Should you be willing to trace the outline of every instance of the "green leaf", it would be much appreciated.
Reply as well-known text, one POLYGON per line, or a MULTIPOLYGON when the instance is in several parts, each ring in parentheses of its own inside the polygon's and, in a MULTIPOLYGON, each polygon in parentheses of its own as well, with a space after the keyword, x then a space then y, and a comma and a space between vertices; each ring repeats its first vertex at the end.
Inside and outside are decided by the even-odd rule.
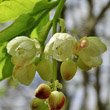
POLYGON ((3 43, 0 42, 0 62, 6 55, 6 48, 7 42, 3 43))
POLYGON ((7 55, 4 66, 2 72, 2 74, 3 78, 1 79, 7 78, 8 77, 12 75, 13 70, 13 66, 14 66, 11 62, 11 56, 9 55, 7 55))
POLYGON ((0 42, 5 42, 3 41, 9 40, 13 38, 22 32, 30 28, 31 27, 30 23, 31 24, 36 21, 30 16, 28 15, 23 15, 21 16, 16 20, 15 21, 13 24, 4 30, 0 32, 0 42))
POLYGON ((45 25, 46 25, 46 24, 49 20, 49 15, 47 14, 41 21, 38 25, 38 26, 34 28, 30 36, 32 37, 30 38, 38 38, 38 37, 41 32, 42 27, 45 25))
POLYGON ((66 31, 65 28, 65 23, 64 19, 60 18, 58 19, 61 27, 61 33, 64 33, 66 31))
POLYGON ((36 3, 40 1, 41 0, 27 0, 29 1, 25 0, 12 0, 10 1, 5 1, 0 3, 0 23, 6 22, 12 20, 14 20, 20 16, 20 15, 30 13, 33 9, 36 3))
POLYGON ((55 1, 49 2, 46 0, 27 0, 29 1, 23 0, 9 0, 11 1, 6 1, 2 2, 1 0, 0 7, 0 23, 2 23, 12 20, 14 20, 20 16, 24 14, 26 14, 30 13, 30 15, 35 15, 40 12, 45 10, 48 9, 56 7, 59 2, 60 1, 55 1))
POLYGON ((11 62, 11 56, 7 54, 7 52, 6 48, 7 42, 3 43, 0 43, 0 80, 2 80, 12 75, 13 68, 13 64, 11 62))
POLYGON ((11 55, 10 57, 7 53, 7 57, 6 55, 1 61, 0 59, 0 81, 12 75, 13 68, 13 64, 11 62, 11 55))
POLYGON ((48 2, 47 0, 43 0, 39 2, 38 2, 35 6, 33 10, 30 14, 32 15, 36 15, 38 13, 47 9, 51 9, 57 6, 59 2, 59 0, 55 1, 48 2))
POLYGON ((0 3, 4 1, 2 0, 0 0, 0 3))
POLYGON ((34 18, 32 17, 28 14, 20 16, 18 19, 16 19, 14 23, 10 26, 4 30, 0 32, 0 42, 3 42, 11 39, 17 36, 18 35, 22 35, 20 34, 24 35, 28 34, 28 36, 31 32, 40 22, 45 16, 46 15, 48 14, 50 10, 54 8, 55 7, 51 7, 51 8, 44 11, 38 14, 34 18))
POLYGON ((49 21, 42 29, 38 37, 39 42, 44 43, 46 39, 52 25, 52 21, 49 21))

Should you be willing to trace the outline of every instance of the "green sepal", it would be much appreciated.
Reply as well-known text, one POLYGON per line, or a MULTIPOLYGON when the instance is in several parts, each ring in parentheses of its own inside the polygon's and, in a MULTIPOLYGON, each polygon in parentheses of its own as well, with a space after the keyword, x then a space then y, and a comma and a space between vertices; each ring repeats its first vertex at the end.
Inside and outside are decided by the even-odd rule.
POLYGON ((52 79, 52 64, 50 60, 48 59, 42 59, 37 66, 36 69, 40 76, 43 80, 48 81, 52 79))
POLYGON ((89 67, 82 62, 80 58, 77 60, 77 64, 80 69, 85 70, 83 71, 89 70, 92 68, 90 67, 89 67))
POLYGON ((71 60, 66 61, 62 62, 60 69, 61 75, 63 80, 67 81, 72 79, 74 76, 77 70, 77 66, 75 62, 71 60))
POLYGON ((49 110, 48 104, 45 103, 45 100, 37 98, 35 98, 31 101, 30 108, 31 106, 31 110, 49 110))
POLYGON ((52 20, 50 21, 42 28, 40 33, 38 39, 39 42, 44 43, 46 39, 52 25, 52 20))

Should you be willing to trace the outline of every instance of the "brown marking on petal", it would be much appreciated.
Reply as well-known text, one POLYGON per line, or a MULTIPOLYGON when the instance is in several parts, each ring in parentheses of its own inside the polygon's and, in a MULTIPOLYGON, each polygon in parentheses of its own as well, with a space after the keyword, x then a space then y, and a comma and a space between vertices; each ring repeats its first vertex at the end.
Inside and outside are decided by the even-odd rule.
POLYGON ((21 66, 16 66, 13 72, 14 77, 16 72, 21 66))
POLYGON ((61 109, 64 105, 66 98, 65 100, 65 96, 64 96, 61 101, 57 106, 56 109, 61 109))
POLYGON ((33 110, 34 109, 38 108, 38 105, 34 104, 32 106, 33 110))
POLYGON ((64 78, 64 79, 69 80, 71 79, 71 74, 69 73, 65 73, 64 78))
POLYGON ((51 92, 48 87, 47 89, 45 86, 40 86, 35 92, 35 96, 41 99, 46 99, 50 96, 51 92))
POLYGON ((19 66, 24 66, 24 65, 26 61, 25 60, 23 61, 22 59, 22 62, 17 61, 15 61, 15 60, 12 56, 11 61, 12 63, 19 66), (17 63, 19 62, 19 64, 17 63))
POLYGON ((79 49, 79 47, 77 41, 74 46, 74 48, 77 52, 79 49))
POLYGON ((56 110, 52 105, 51 107, 48 103, 49 110, 56 110))

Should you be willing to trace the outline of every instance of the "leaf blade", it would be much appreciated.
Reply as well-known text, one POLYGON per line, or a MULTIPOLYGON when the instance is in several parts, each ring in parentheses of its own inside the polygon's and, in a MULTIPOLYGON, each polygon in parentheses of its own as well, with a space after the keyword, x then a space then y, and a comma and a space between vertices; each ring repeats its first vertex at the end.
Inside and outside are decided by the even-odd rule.
POLYGON ((36 3, 40 1, 41 0, 28 0, 28 2, 25 0, 16 0, 14 1, 5 1, 0 3, 0 23, 2 23, 12 20, 14 20, 20 16, 20 15, 30 13, 33 9, 36 3))

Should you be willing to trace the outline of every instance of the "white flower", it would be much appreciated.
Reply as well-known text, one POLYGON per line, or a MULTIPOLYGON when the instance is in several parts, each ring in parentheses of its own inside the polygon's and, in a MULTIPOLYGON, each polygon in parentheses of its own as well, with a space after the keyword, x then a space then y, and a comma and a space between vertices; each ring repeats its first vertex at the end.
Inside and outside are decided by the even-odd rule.
POLYGON ((52 37, 46 45, 44 51, 45 54, 51 56, 53 56, 53 58, 59 61, 64 61, 68 58, 72 56, 73 49, 76 39, 70 35, 66 33, 57 33, 52 36, 52 37))
POLYGON ((21 36, 17 37, 11 40, 7 45, 7 52, 12 56, 11 60, 15 65, 13 69, 13 78, 21 83, 25 85, 29 85, 32 81, 35 75, 36 71, 36 65, 34 63, 37 56, 41 53, 41 49, 40 45, 38 41, 34 39, 31 39, 25 36, 21 36))
POLYGON ((36 56, 38 56, 41 52, 41 50, 39 42, 35 39, 31 39, 25 36, 20 36, 18 37, 17 37, 11 40, 7 45, 7 51, 11 56, 12 54, 12 62, 15 64, 20 65, 22 65, 20 64, 25 65, 23 64, 28 65, 34 62, 36 58, 36 56))

